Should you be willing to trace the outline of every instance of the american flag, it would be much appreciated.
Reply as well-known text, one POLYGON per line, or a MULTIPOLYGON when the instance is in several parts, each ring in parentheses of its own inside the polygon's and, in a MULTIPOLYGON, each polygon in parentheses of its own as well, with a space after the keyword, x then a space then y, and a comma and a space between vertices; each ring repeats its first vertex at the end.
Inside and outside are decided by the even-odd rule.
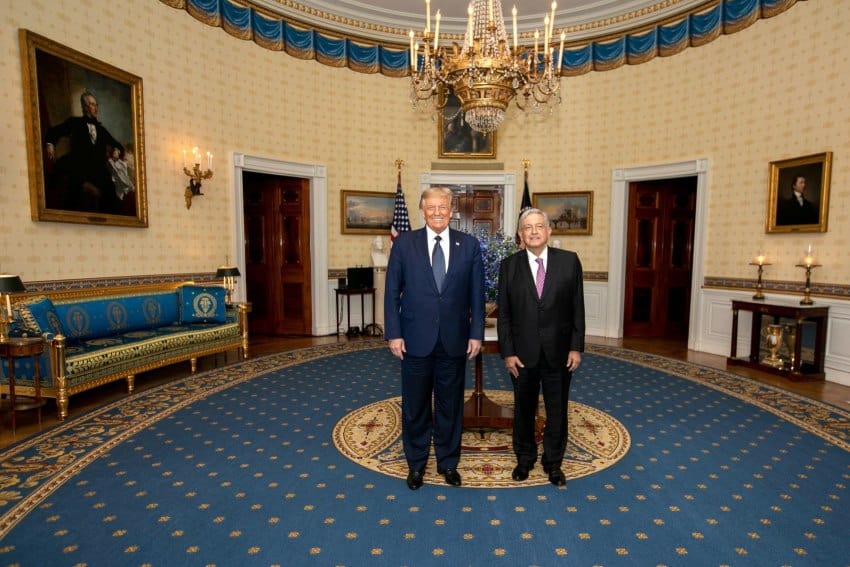
MULTIPOLYGON (((524 190, 521 203, 518 217, 527 209, 532 207, 532 203, 529 189, 528 180, 528 172, 526 169, 524 177, 524 190)), ((519 229, 519 219, 517 222, 517 233, 515 236, 515 241, 518 246, 520 244, 519 229)))
POLYGON ((390 238, 392 242, 400 233, 412 230, 411 229, 407 207, 400 180, 397 185, 397 190, 394 203, 394 212, 390 230, 391 233, 390 238))

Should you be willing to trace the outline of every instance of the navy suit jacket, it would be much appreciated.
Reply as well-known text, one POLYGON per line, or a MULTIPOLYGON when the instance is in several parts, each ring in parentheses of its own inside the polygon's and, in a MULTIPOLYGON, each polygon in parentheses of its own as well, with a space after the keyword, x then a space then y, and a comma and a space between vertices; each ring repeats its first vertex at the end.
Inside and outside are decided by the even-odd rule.
POLYGON ((565 366, 570 351, 583 352, 585 343, 585 320, 582 267, 577 255, 573 252, 549 247, 547 268, 542 297, 538 299, 534 278, 528 259, 528 253, 522 250, 501 261, 499 277, 498 336, 501 357, 518 356, 525 367, 536 367, 542 349, 548 363, 553 366, 565 366))
POLYGON ((483 261, 478 240, 469 234, 449 229, 450 251, 447 270, 442 293, 438 292, 432 271, 426 229, 422 229, 401 233, 393 243, 387 269, 385 293, 385 336, 386 340, 404 338, 407 355, 423 357, 432 353, 439 337, 446 352, 451 356, 463 356, 466 352, 469 339, 484 340, 484 306, 485 300, 483 261))

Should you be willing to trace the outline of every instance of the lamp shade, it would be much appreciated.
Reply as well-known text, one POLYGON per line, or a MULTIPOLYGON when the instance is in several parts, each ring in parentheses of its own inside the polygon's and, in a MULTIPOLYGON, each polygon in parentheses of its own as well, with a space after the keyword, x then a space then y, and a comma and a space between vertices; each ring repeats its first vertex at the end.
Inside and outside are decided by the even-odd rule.
POLYGON ((238 277, 241 275, 237 266, 219 266, 216 273, 216 277, 220 278, 227 277, 238 277))
POLYGON ((0 274, 0 293, 13 293, 26 291, 26 289, 18 275, 0 274))

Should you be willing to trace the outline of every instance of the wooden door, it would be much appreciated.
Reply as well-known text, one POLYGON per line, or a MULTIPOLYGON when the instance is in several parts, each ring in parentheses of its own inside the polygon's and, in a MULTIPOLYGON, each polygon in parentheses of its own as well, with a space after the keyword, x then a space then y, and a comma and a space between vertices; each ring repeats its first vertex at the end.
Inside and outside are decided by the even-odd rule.
POLYGON ((453 217, 450 223, 451 228, 471 233, 481 228, 485 228, 492 234, 501 229, 502 225, 501 193, 495 189, 457 189, 453 187, 453 217))
POLYGON ((624 337, 642 337, 687 338, 690 308, 696 195, 696 177, 631 183, 629 190, 629 212, 626 263, 624 337))
POLYGON ((243 173, 243 188, 247 298, 253 305, 249 319, 251 333, 279 335, 288 334, 310 334, 312 329, 310 244, 309 231, 309 180, 248 172, 243 173))

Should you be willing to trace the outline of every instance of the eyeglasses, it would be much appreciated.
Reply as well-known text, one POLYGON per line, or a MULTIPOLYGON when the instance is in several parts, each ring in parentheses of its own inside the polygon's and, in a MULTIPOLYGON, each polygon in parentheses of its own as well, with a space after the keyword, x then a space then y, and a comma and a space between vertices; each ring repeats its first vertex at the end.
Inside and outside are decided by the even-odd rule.
POLYGON ((539 232, 544 231, 547 227, 547 225, 540 223, 532 225, 524 225, 520 228, 524 232, 530 232, 535 229, 539 232))

